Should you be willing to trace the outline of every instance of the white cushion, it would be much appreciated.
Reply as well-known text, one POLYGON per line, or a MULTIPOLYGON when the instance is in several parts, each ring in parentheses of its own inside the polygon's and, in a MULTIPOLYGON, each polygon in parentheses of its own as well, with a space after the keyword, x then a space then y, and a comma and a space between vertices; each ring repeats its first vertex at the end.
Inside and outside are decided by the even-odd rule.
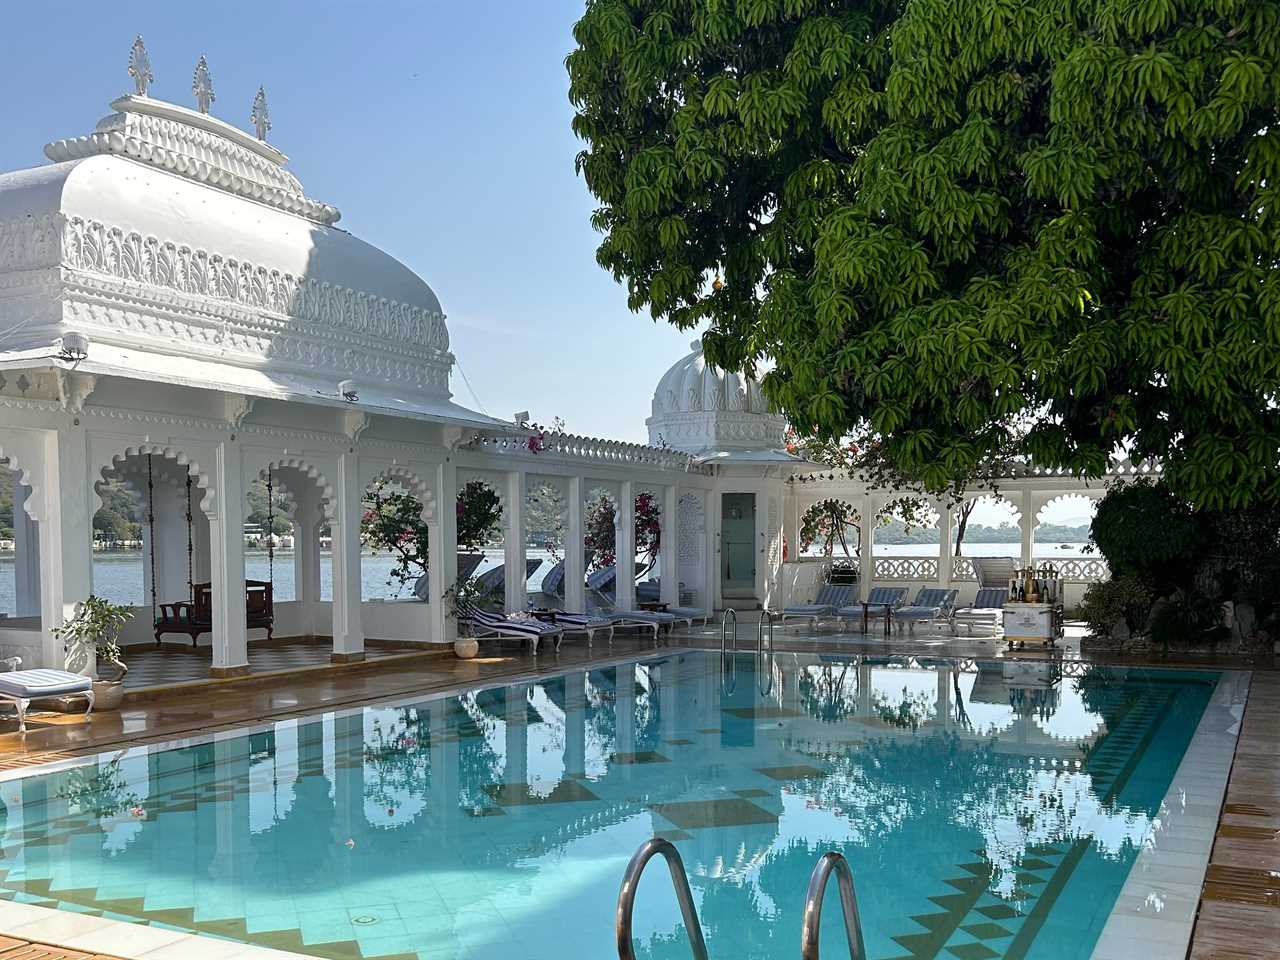
POLYGON ((56 669, 29 669, 7 673, 0 673, 0 694, 21 698, 32 699, 88 691, 93 687, 91 678, 56 669))

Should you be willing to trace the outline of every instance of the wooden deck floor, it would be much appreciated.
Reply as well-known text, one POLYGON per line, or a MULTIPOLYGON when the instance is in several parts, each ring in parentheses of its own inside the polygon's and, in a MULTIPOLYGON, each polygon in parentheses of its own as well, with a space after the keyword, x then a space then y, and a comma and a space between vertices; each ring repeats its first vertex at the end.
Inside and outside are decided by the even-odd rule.
POLYGON ((99 954, 91 954, 59 947, 30 942, 0 935, 0 960, 116 960, 116 958, 99 954))
POLYGON ((1191 960, 1272 960, 1280 955, 1280 673, 1255 672, 1204 886, 1189 956, 1191 960))

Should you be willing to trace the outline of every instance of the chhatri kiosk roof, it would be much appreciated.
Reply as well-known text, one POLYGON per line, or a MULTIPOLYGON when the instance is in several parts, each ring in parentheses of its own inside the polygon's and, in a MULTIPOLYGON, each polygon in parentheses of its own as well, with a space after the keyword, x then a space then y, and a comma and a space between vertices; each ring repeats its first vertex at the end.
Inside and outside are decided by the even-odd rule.
POLYGON ((91 134, 47 144, 48 166, 0 174, 0 367, 48 365, 69 333, 89 338, 87 352, 76 364, 80 371, 314 403, 351 405, 343 394, 358 396, 355 406, 365 411, 491 427, 502 423, 451 401, 448 378, 454 361, 441 303, 428 285, 394 257, 335 226, 341 214, 335 207, 309 197, 286 165, 288 157, 264 140, 270 125, 264 92, 253 103, 257 137, 207 114, 213 88, 203 57, 196 70, 196 110, 150 98, 146 50, 137 42, 131 69, 137 92, 117 99, 91 134))
POLYGON ((806 461, 783 450, 786 419, 772 410, 758 382, 742 374, 723 371, 708 362, 700 340, 691 343, 691 352, 676 362, 661 378, 655 391, 647 424, 651 445, 665 445, 692 455, 701 462, 765 467, 781 465, 808 466, 806 461))

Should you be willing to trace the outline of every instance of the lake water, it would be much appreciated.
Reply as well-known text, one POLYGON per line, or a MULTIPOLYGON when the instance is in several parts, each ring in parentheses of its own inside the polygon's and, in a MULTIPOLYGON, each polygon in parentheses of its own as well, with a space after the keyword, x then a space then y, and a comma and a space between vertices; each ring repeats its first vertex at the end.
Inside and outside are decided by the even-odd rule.
MULTIPOLYGON (((96 553, 94 557, 94 589, 97 594, 117 603, 144 605, 143 584, 143 554, 139 551, 96 553)), ((365 555, 361 562, 362 594, 365 600, 402 598, 411 595, 411 588, 401 588, 397 582, 388 583, 394 561, 387 555, 365 555)), ((280 550, 275 555, 275 597, 282 602, 295 599, 292 551, 280 550)), ((0 556, 0 613, 12 615, 15 611, 14 559, 0 556)), ((938 544, 875 544, 875 556, 938 556, 938 544)), ((965 556, 1019 556, 1019 543, 964 544, 965 556)), ((1047 558, 1085 557, 1084 544, 1036 544, 1035 556, 1047 558)), ((265 553, 251 551, 246 553, 246 576, 250 579, 268 580, 268 561, 265 553)), ((321 554, 321 598, 327 600, 332 597, 332 568, 329 552, 321 554)), ((543 565, 531 578, 530 589, 535 590, 553 563, 547 551, 529 550, 528 557, 543 559, 543 565)), ((501 549, 486 551, 486 559, 477 572, 481 573, 502 562, 501 549)))

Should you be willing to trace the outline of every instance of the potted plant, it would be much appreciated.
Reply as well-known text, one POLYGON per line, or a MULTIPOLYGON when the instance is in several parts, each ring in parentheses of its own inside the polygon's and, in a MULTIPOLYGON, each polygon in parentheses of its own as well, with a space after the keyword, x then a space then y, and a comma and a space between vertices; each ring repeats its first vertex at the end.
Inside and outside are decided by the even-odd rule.
MULTIPOLYGON (((477 607, 486 599, 486 594, 476 577, 462 577, 445 591, 444 598, 447 605, 448 616, 458 621, 460 610, 477 607)), ((460 635, 454 642, 454 652, 460 659, 470 659, 475 657, 478 651, 478 641, 473 637, 460 635)))
POLYGON ((123 697, 123 679, 128 671, 118 641, 120 630, 135 615, 131 607, 114 604, 101 597, 91 595, 80 604, 73 618, 53 630, 54 636, 63 641, 65 654, 65 668, 69 671, 94 678, 95 708, 108 710, 118 707, 123 697), (116 668, 117 674, 113 680, 97 680, 99 662, 108 664, 116 668))

